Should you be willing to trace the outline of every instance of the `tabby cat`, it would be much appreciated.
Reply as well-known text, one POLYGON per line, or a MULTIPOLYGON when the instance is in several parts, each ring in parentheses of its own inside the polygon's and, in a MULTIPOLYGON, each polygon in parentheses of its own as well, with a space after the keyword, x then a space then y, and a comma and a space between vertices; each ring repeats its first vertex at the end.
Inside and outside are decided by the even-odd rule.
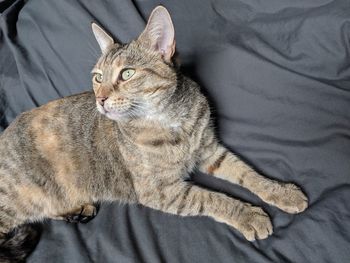
POLYGON ((234 227, 249 241, 266 238, 273 233, 270 218, 262 209, 220 193, 201 188, 186 180, 188 174, 196 168, 210 175, 247 188, 266 202, 275 206, 288 213, 299 213, 307 208, 307 199, 300 189, 293 184, 277 182, 259 174, 218 142, 211 124, 210 113, 207 100, 201 93, 198 85, 178 72, 173 60, 175 49, 174 28, 168 11, 160 5, 151 14, 145 29, 137 39, 127 44, 116 43, 103 29, 93 23, 92 30, 103 54, 92 71, 93 92, 87 92, 57 100, 22 114, 0 136, 0 262, 18 262, 24 259, 29 251, 28 244, 34 247, 35 234, 28 223, 48 218, 75 221, 87 221, 97 213, 94 203, 102 201, 118 201, 141 204, 150 208, 181 216, 207 216, 234 227))

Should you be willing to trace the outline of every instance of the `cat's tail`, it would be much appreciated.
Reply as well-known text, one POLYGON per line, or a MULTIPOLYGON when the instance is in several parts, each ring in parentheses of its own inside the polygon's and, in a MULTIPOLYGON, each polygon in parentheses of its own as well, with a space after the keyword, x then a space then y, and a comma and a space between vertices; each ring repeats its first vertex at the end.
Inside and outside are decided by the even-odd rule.
POLYGON ((37 226, 27 224, 29 225, 23 225, 18 227, 2 237, 0 237, 0 263, 16 263, 25 262, 26 257, 33 251, 37 244, 40 238, 41 233, 41 229, 37 226))

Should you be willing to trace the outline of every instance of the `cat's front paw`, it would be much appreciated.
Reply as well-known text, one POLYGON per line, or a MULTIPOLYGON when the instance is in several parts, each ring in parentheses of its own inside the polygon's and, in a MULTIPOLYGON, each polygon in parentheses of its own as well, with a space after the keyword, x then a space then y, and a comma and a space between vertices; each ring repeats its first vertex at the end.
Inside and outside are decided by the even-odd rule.
POLYGON ((308 200, 304 193, 300 189, 300 188, 293 184, 288 183, 281 185, 270 194, 266 196, 266 202, 271 204, 288 213, 299 213, 305 210, 308 206, 308 200))
POLYGON ((264 239, 271 235, 273 231, 272 223, 269 217, 261 208, 257 207, 250 206, 245 208, 240 217, 239 223, 237 228, 244 236, 248 241, 253 241, 257 239, 264 239))

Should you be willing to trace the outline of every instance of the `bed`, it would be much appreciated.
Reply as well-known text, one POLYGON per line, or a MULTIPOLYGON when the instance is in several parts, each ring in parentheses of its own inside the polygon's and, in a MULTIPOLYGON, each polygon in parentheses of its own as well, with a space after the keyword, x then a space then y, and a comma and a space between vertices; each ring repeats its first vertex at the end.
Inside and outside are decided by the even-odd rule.
POLYGON ((348 0, 302 0, 290 1, 272 0, 268 1, 252 0, 183 0, 179 1, 161 0, 116 0, 94 1, 48 0, 0 1, 0 132, 20 113, 46 103, 50 100, 92 89, 90 71, 99 55, 99 49, 91 31, 90 24, 93 20, 104 27, 119 41, 125 43, 135 38, 141 32, 152 9, 160 3, 170 11, 175 26, 177 49, 182 71, 199 83, 210 100, 219 138, 228 147, 249 163, 257 170, 271 178, 300 185, 309 198, 309 208, 301 214, 291 215, 265 204, 252 194, 241 188, 196 172, 191 177, 197 183, 263 207, 273 220, 274 234, 266 240, 247 242, 236 230, 205 217, 180 217, 166 214, 137 205, 102 204, 97 217, 87 224, 71 224, 61 221, 48 220, 44 222, 42 238, 27 262, 116 262, 120 263, 133 262, 245 262, 349 262, 350 258, 350 4, 348 0))

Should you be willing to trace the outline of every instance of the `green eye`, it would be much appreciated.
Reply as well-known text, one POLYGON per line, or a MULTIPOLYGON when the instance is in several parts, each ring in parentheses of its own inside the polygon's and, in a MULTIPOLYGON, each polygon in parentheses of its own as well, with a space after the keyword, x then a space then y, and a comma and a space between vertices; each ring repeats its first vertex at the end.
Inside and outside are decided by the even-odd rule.
POLYGON ((126 80, 130 79, 135 73, 135 70, 133 69, 124 69, 121 73, 121 79, 125 81, 126 80))
POLYGON ((103 75, 99 73, 95 73, 94 75, 94 79, 97 83, 101 83, 103 79, 103 75))

